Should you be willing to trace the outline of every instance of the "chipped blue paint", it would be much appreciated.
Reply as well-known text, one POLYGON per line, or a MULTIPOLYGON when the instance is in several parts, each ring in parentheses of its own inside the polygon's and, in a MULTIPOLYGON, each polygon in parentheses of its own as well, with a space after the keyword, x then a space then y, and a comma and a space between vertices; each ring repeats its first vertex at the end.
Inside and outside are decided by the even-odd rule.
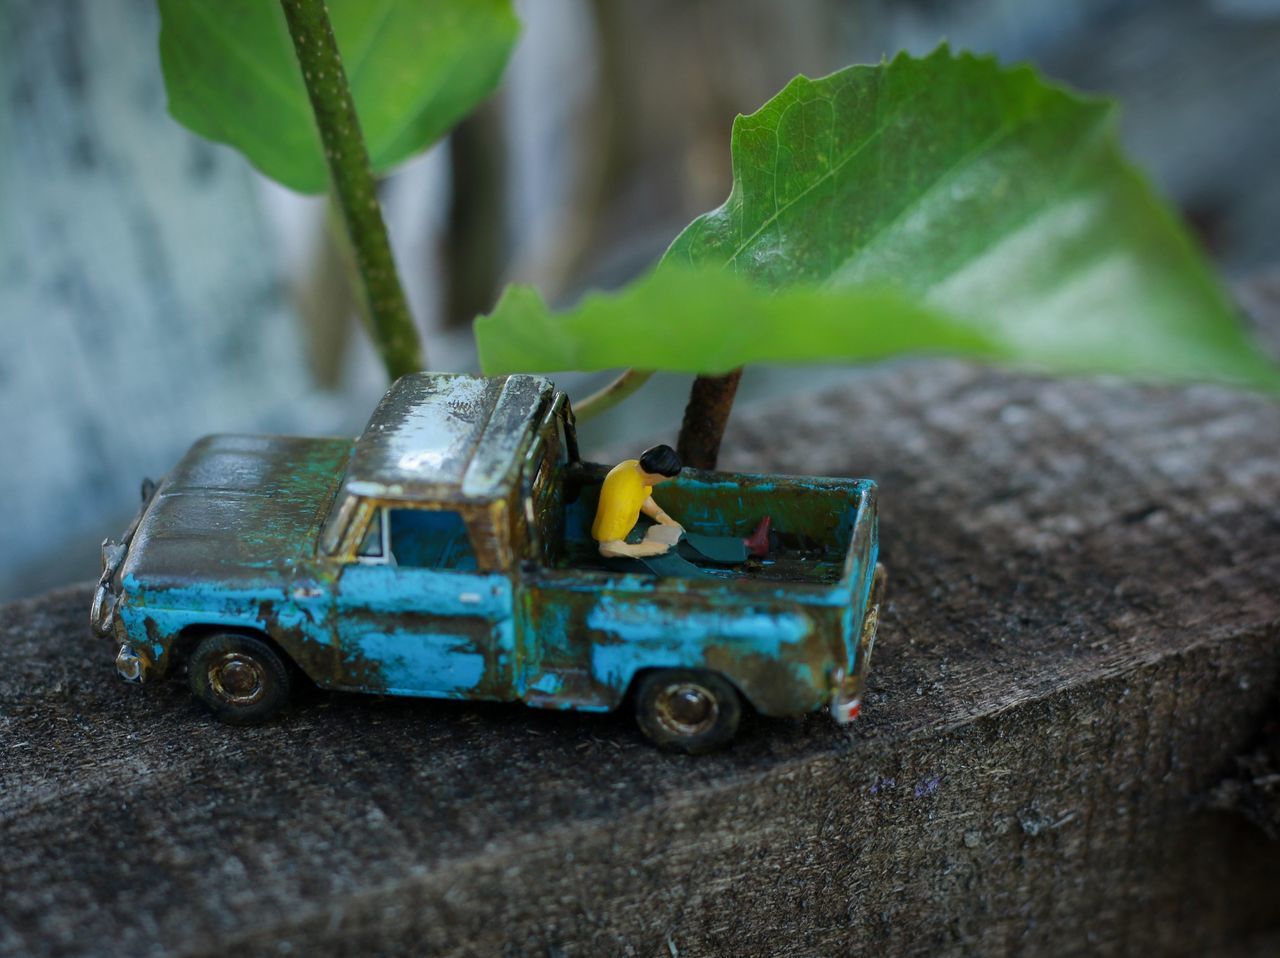
POLYGON ((528 688, 538 692, 554 695, 561 690, 563 683, 561 677, 552 673, 544 673, 533 683, 528 688))
POLYGON ((359 682, 337 681, 344 687, 372 686, 412 694, 436 694, 504 699, 512 697, 515 632, 512 621, 512 585, 500 575, 387 565, 355 563, 342 569, 336 591, 336 629, 338 646, 347 672, 376 671, 376 675, 365 674, 359 682), (440 672, 439 679, 432 679, 433 670, 440 672))
POLYGON ((733 647, 737 655, 758 655, 777 661, 779 668, 790 668, 787 646, 802 642, 813 630, 812 620, 803 611, 771 612, 748 610, 693 612, 680 606, 665 607, 645 601, 605 594, 586 618, 587 627, 594 633, 613 636, 622 641, 594 643, 591 650, 591 671, 598 681, 621 694, 639 670, 656 667, 706 667, 706 649, 715 643, 733 647))
POLYGON ((784 644, 802 640, 812 629, 811 619, 802 612, 770 612, 736 609, 730 615, 723 612, 694 612, 684 608, 668 608, 645 601, 607 594, 600 599, 586 619, 587 626, 594 631, 609 633, 630 641, 649 641, 660 639, 682 646, 700 647, 711 639, 740 639, 754 650, 770 655, 780 655, 784 644))
POLYGON ((143 583, 131 576, 125 576, 123 597, 116 610, 123 628, 125 643, 139 653, 147 650, 149 659, 160 675, 167 670, 175 640, 192 627, 221 627, 231 631, 273 632, 281 625, 291 626, 301 644, 328 644, 329 636, 323 625, 324 612, 317 625, 315 611, 291 603, 278 581, 272 585, 250 586, 212 583, 143 583))
POLYGON ((455 634, 405 633, 397 631, 388 633, 374 632, 363 634, 355 642, 362 656, 380 663, 388 694, 417 695, 464 696, 480 682, 485 670, 485 657, 459 643, 455 634))
POLYGON ((400 566, 352 563, 343 569, 339 582, 339 596, 346 594, 368 612, 394 614, 427 610, 434 616, 460 615, 464 616, 481 615, 505 618, 511 615, 511 584, 503 575, 461 572, 400 566))
MULTIPOLYGON (((592 676, 615 693, 615 700, 621 698, 638 672, 651 668, 705 668, 709 665, 706 654, 709 643, 659 639, 649 641, 629 642, 606 645, 593 645, 591 652, 592 676)), ((780 654, 773 661, 771 671, 776 682, 785 676, 796 685, 811 685, 805 676, 802 664, 780 654)), ((758 651, 746 645, 739 652, 749 653, 758 651)), ((732 680, 736 679, 731 668, 728 677, 732 680)), ((825 695, 825 688, 818 697, 825 695)), ((748 690, 742 689, 750 698, 748 690)))

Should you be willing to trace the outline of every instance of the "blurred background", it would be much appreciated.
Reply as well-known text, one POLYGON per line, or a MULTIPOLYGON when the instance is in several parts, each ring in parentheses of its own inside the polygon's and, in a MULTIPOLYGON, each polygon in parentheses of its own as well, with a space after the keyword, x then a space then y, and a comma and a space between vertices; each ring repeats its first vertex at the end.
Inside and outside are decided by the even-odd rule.
MULTIPOLYGON (((688 220, 723 201, 729 190, 729 132, 735 113, 753 111, 798 72, 815 76, 905 50, 924 54, 940 43, 1035 63, 1054 79, 1121 99, 1126 146, 1186 217, 1230 281, 1270 268, 1280 259, 1280 0, 549 0, 517 2, 524 30, 499 93, 442 143, 389 177, 382 188, 389 230, 433 370, 475 369, 470 323, 510 280, 537 283, 554 303, 568 304, 588 288, 618 286, 650 266, 688 220)), ((120 533, 136 508, 140 477, 161 475, 198 435, 218 431, 355 435, 385 387, 385 377, 363 333, 324 200, 298 196, 263 179, 233 150, 206 143, 168 117, 159 62, 155 0, 0 0, 0 601, 97 574, 99 540, 120 533)), ((689 379, 659 375, 629 403, 585 429, 586 450, 654 437, 674 439, 689 379)), ((857 381, 857 369, 782 370, 748 369, 735 415, 748 415, 749 402, 798 389, 857 381)), ((567 375, 557 380, 579 397, 604 378, 567 375)))

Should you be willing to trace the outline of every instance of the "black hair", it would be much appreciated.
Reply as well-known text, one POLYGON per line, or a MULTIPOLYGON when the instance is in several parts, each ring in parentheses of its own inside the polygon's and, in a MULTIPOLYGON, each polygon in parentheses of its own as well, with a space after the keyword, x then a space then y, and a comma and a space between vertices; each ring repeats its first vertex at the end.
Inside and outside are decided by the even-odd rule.
POLYGON ((644 451, 639 460, 640 468, 645 472, 670 478, 678 475, 684 466, 677 452, 668 445, 657 445, 644 451))

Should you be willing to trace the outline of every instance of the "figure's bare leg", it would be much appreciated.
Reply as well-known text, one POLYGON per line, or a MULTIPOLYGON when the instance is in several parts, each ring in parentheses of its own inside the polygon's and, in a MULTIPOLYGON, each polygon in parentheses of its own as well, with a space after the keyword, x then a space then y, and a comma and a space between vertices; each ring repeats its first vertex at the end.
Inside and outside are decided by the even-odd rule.
POLYGON ((670 545, 661 541, 647 540, 634 544, 619 540, 599 542, 599 553, 606 558, 619 558, 623 557, 640 558, 651 557, 663 554, 670 550, 670 545))

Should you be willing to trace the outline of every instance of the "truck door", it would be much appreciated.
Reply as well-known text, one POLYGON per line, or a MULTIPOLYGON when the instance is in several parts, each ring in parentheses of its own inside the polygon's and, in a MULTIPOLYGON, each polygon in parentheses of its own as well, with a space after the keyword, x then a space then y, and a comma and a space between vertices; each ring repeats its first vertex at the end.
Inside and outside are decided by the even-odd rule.
POLYGON ((335 634, 343 667, 339 683, 342 687, 398 694, 464 698, 506 699, 511 697, 512 639, 512 596, 510 580, 500 574, 479 571, 465 520, 455 511, 385 507, 374 512, 355 561, 344 566, 337 584, 335 634))

